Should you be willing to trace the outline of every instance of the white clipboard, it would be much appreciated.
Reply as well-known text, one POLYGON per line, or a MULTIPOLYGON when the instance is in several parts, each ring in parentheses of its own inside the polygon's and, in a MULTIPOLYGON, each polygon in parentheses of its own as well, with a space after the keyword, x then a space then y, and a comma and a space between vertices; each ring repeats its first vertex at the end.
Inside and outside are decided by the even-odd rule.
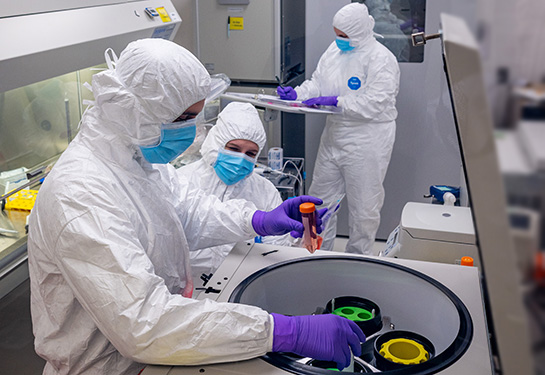
POLYGON ((304 104, 300 101, 284 100, 272 95, 260 94, 240 93, 226 92, 220 97, 227 100, 247 102, 252 104, 257 107, 262 107, 285 112, 298 113, 302 114, 309 113, 334 114, 339 114, 343 112, 339 107, 330 106, 310 107, 304 104))

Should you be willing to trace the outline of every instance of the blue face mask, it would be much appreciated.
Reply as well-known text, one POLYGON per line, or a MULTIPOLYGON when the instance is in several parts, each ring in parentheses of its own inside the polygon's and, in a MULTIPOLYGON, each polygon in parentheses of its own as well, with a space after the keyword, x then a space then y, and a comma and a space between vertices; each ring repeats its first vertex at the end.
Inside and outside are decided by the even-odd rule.
POLYGON ((218 177, 227 185, 232 185, 242 180, 246 177, 254 170, 255 160, 244 154, 223 149, 219 149, 216 161, 213 166, 218 177))
POLYGON ((336 39, 336 43, 339 49, 344 52, 353 50, 354 48, 350 43, 350 39, 348 38, 343 38, 338 36, 336 39))
POLYGON ((194 141, 196 133, 196 119, 192 119, 187 121, 165 124, 161 124, 161 136, 160 141, 157 145, 151 146, 140 146, 141 151, 146 160, 151 163, 167 164, 183 153, 194 141))

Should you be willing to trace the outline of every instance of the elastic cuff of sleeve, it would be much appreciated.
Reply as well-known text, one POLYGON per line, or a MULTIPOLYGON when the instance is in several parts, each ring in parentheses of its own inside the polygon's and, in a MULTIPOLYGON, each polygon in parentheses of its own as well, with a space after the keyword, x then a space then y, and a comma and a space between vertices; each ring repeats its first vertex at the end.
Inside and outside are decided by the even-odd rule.
POLYGON ((251 234, 250 235, 251 238, 256 238, 254 237, 260 236, 255 230, 254 226, 253 225, 253 217, 255 213, 258 210, 250 210, 249 214, 247 214, 246 219, 246 231, 251 234))
POLYGON ((269 316, 269 327, 270 327, 268 340, 267 341, 267 352, 272 352, 273 348, 274 332, 274 328, 275 324, 274 323, 274 319, 272 315, 270 313, 269 316))
POLYGON ((252 226, 254 230, 258 235, 262 236, 266 236, 267 234, 263 227, 264 217, 267 213, 264 211, 256 210, 252 217, 252 226))

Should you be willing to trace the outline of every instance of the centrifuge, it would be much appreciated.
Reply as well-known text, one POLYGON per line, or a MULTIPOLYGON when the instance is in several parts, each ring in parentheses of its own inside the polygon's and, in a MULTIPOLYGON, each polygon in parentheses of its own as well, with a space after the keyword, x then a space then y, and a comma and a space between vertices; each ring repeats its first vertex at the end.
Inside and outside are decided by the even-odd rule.
MULTIPOLYGON (((377 363, 373 351, 373 344, 385 335, 401 334, 400 338, 407 340, 406 333, 415 334, 413 342, 422 342, 419 338, 431 343, 432 350, 425 349, 429 356, 424 362, 381 371, 387 374, 492 374, 491 357, 478 268, 474 267, 319 251, 311 255, 304 249, 252 243, 239 243, 208 282, 198 290, 197 299, 208 298, 217 301, 249 304, 260 307, 269 312, 291 315, 325 314, 328 302, 343 297, 356 297, 374 302, 381 315, 381 328, 363 344, 364 355, 355 359, 355 373, 372 372, 377 363)), ((262 357, 246 361, 198 366, 148 366, 141 375, 240 374, 328 374, 334 370, 314 366, 312 359, 298 357, 288 353, 270 353, 262 357)))

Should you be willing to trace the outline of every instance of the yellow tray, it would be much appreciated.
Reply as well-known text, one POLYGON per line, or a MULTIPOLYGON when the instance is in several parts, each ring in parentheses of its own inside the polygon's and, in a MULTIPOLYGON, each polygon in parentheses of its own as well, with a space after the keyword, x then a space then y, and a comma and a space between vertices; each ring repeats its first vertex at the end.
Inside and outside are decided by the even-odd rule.
POLYGON ((7 210, 21 210, 30 211, 33 207, 39 190, 22 190, 17 193, 13 195, 6 199, 6 203, 5 208, 7 210))

